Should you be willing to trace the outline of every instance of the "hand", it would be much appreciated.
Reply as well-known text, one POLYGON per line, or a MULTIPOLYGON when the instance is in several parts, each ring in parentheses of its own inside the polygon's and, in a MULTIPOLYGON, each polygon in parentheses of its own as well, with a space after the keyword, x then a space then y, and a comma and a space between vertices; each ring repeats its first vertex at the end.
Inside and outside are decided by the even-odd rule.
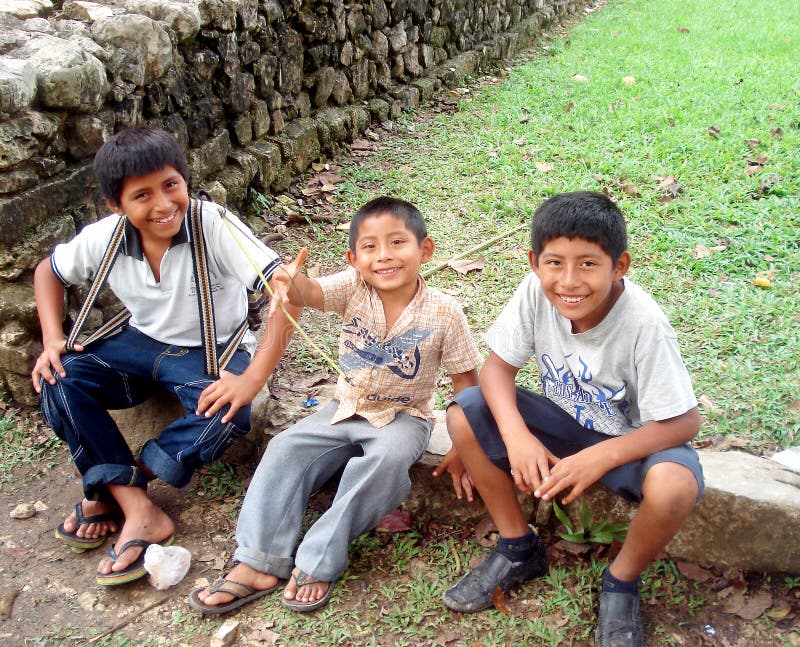
POLYGON ((244 375, 238 375, 222 370, 219 379, 204 389, 198 400, 196 415, 204 415, 209 418, 226 405, 230 404, 230 409, 220 421, 227 424, 241 407, 248 405, 264 385, 244 375))
POLYGON ((438 477, 446 472, 450 474, 453 486, 457 499, 460 501, 465 493, 468 502, 474 501, 473 492, 473 484, 469 476, 466 472, 462 461, 455 448, 452 448, 442 459, 440 463, 432 473, 434 477, 438 477))
POLYGON ((527 494, 531 494, 540 487, 542 480, 547 478, 550 473, 550 466, 558 463, 559 459, 554 455, 537 439, 527 429, 522 433, 504 436, 511 469, 511 474, 518 489, 527 494))
POLYGON ((297 255, 294 260, 286 264, 279 265, 273 274, 269 283, 273 293, 270 303, 268 318, 271 318, 281 305, 285 305, 291 302, 288 295, 293 286, 295 277, 300 273, 301 269, 304 264, 307 257, 307 248, 304 247, 299 250, 297 255))
POLYGON ((551 499, 561 492, 570 488, 571 492, 561 501, 565 505, 570 504, 590 486, 602 477, 611 468, 605 463, 608 452, 601 448, 601 443, 560 460, 550 471, 549 475, 544 478, 540 486, 536 488, 534 495, 546 501, 551 499))
MULTIPOLYGON (((31 373, 33 387, 37 394, 41 394, 41 379, 45 380, 52 385, 56 385, 55 371, 61 378, 66 377, 66 372, 60 359, 61 355, 67 352, 65 346, 65 340, 62 336, 61 338, 45 342, 43 350, 37 359, 31 373)), ((74 346, 74 352, 81 352, 85 349, 77 342, 74 346)))

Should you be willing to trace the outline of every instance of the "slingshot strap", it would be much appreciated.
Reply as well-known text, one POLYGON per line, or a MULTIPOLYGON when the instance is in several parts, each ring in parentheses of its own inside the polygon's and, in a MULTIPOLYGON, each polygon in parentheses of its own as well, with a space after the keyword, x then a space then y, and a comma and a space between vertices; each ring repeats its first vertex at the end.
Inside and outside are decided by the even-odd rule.
POLYGON ((205 358, 205 372, 211 376, 218 377, 220 369, 216 346, 216 333, 212 298, 202 225, 202 205, 200 200, 191 199, 189 209, 189 224, 191 235, 191 247, 194 266, 195 284, 198 298, 201 332, 201 337, 205 358))
POLYGON ((122 216, 115 228, 100 264, 90 287, 89 293, 80 310, 65 343, 66 351, 73 351, 75 343, 85 324, 90 311, 94 304, 115 262, 124 234, 126 218, 122 216))

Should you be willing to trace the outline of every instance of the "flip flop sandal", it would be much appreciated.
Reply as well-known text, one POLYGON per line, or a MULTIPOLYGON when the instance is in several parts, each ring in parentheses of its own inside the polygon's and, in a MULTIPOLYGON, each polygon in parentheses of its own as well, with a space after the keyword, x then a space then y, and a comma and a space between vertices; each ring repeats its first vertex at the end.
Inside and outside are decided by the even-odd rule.
POLYGON ((119 522, 121 519, 121 512, 118 507, 108 512, 89 516, 84 516, 82 510, 82 500, 75 505, 76 527, 75 531, 70 532, 65 530, 63 522, 59 525, 55 531, 55 538, 64 543, 74 552, 78 553, 82 553, 100 546, 105 542, 107 535, 95 538, 78 537, 77 533, 77 529, 86 524, 97 523, 108 521, 115 521, 119 522))
POLYGON ((138 580, 147 574, 144 564, 144 557, 147 547, 154 543, 158 544, 165 547, 171 545, 174 541, 174 535, 170 535, 169 537, 159 542, 150 542, 140 539, 134 539, 124 543, 118 553, 114 551, 114 547, 110 546, 107 551, 108 557, 115 561, 128 549, 132 547, 140 547, 143 549, 137 559, 126 568, 121 571, 105 574, 98 572, 96 574, 96 583, 105 586, 114 586, 138 580))
MULTIPOLYGON (((282 606, 293 611, 304 613, 316 610, 326 605, 331 597, 334 587, 335 581, 329 582, 329 586, 323 597, 317 600, 309 602, 302 602, 295 599, 289 600, 282 596, 281 601, 282 606)), ((304 572, 298 568, 294 568, 291 578, 295 580, 298 589, 303 586, 322 581, 304 572)))
POLYGON ((200 600, 198 596, 206 587, 198 588, 191 592, 187 599, 189 605, 194 609, 205 615, 222 615, 273 592, 278 588, 277 584, 271 588, 260 590, 256 590, 249 586, 220 577, 209 588, 210 593, 222 592, 232 595, 236 598, 228 603, 217 605, 209 605, 200 600))

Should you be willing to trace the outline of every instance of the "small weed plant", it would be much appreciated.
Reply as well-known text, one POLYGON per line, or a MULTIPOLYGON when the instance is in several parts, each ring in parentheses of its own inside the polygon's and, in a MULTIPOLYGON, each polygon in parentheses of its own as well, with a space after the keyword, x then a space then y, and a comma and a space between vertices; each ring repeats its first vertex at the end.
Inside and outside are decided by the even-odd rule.
POLYGON ((581 528, 577 529, 567 514, 558 504, 555 500, 552 501, 553 511, 558 520, 564 525, 566 532, 558 531, 559 536, 568 541, 579 543, 594 543, 609 544, 615 541, 624 541, 627 524, 616 524, 606 519, 594 523, 587 500, 582 498, 580 516, 581 528))

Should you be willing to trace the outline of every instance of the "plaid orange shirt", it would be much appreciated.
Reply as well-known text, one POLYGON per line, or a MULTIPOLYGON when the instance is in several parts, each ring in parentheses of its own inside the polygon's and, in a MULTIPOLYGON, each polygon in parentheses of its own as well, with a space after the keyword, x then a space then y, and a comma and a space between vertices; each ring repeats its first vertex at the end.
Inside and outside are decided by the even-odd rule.
POLYGON ((324 297, 324 310, 337 313, 342 317, 342 329, 339 339, 339 364, 349 381, 339 377, 335 397, 341 404, 331 422, 335 423, 355 415, 364 416, 374 427, 381 427, 391 422, 398 412, 433 420, 433 397, 440 364, 449 375, 463 373, 478 368, 482 358, 472 338, 464 313, 456 300, 427 285, 420 276, 416 295, 387 332, 383 305, 377 293, 352 268, 336 274, 318 278, 324 297))

